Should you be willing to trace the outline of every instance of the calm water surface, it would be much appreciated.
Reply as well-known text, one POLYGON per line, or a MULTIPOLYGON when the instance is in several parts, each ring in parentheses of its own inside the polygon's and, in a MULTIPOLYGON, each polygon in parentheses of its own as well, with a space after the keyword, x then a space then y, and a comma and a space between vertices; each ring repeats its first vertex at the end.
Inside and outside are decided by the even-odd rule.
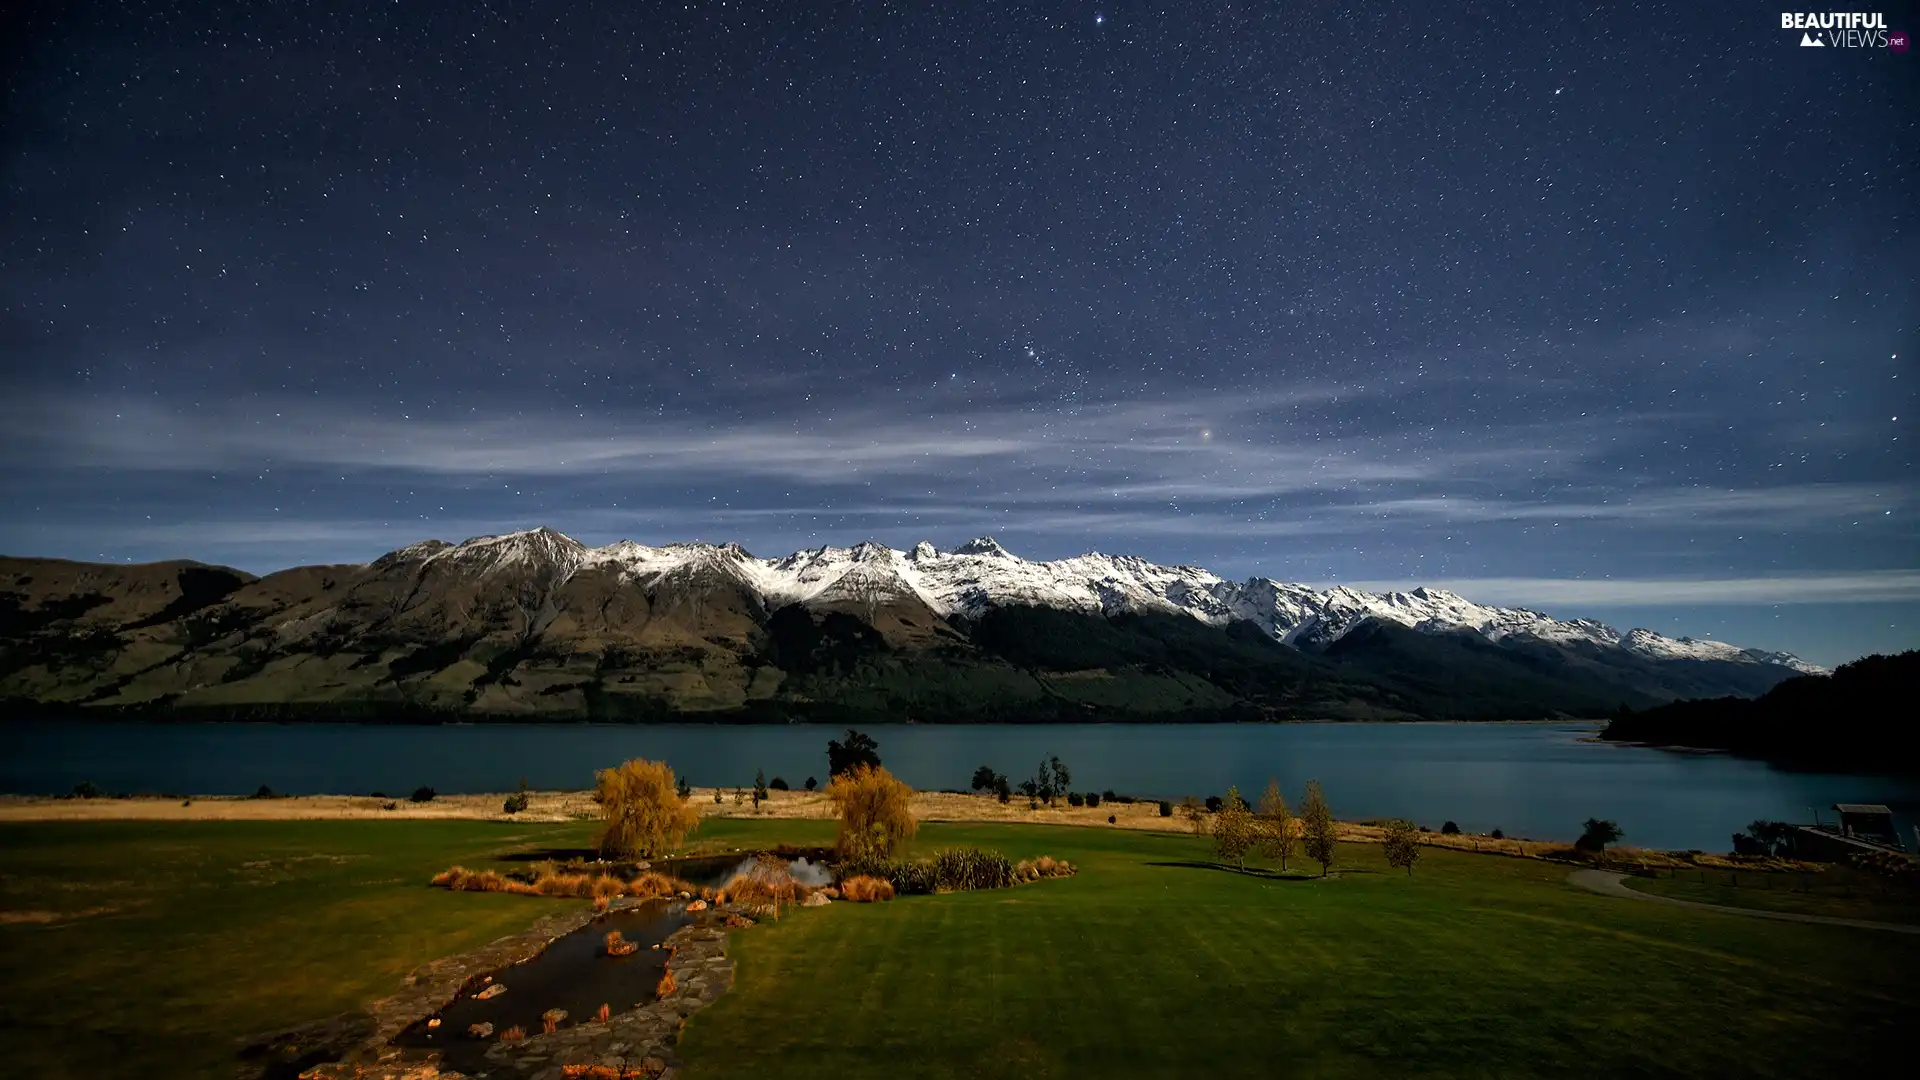
MULTIPOLYGON (((1538 839, 1571 839, 1589 815, 1616 819, 1632 844, 1725 851, 1731 834, 1757 817, 1804 821, 1837 800, 1892 805, 1910 849, 1920 805, 1920 780, 1789 772, 1747 759, 1593 743, 1593 726, 1572 724, 1282 724, 1278 725, 867 725, 888 768, 920 789, 965 788, 976 766, 986 763, 1018 782, 1045 756, 1058 755, 1072 770, 1074 788, 1166 797, 1221 793, 1230 783, 1255 796, 1272 775, 1295 803, 1306 779, 1318 778, 1340 817, 1404 816, 1435 828, 1449 818, 1471 832, 1494 829, 1538 839)), ((88 779, 108 791, 244 794, 266 784, 279 793, 407 793, 424 784, 446 793, 511 790, 524 778, 535 788, 587 788, 594 770, 633 756, 666 760, 695 785, 751 785, 756 768, 798 787, 810 776, 826 780, 825 743, 841 731, 814 725, 743 726, 469 725, 444 726, 24 723, 6 725, 7 754, 0 758, 0 792, 57 795, 88 779)))

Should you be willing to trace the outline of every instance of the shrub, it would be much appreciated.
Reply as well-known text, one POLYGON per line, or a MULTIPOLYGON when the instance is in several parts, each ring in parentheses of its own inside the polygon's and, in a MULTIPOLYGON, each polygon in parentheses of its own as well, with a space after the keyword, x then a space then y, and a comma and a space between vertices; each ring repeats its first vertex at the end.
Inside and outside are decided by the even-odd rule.
POLYGON ((809 792, 815 791, 817 785, 817 779, 809 775, 804 784, 804 789, 809 792))
POLYGON ((83 780, 74 786, 72 793, 74 797, 85 799, 99 798, 102 794, 102 790, 91 780, 83 780))
POLYGON ((1440 830, 1442 835, 1458 835, 1461 831, 1459 827, 1455 822, 1449 820, 1444 822, 1440 830))
POLYGON ((890 900, 894 897, 895 891, 889 880, 867 876, 857 876, 843 880, 839 886, 842 899, 858 903, 875 902, 890 900))
POLYGON ((1493 839, 1500 840, 1505 838, 1503 831, 1499 828, 1495 827, 1489 835, 1493 839))
POLYGON ((434 800, 437 796, 437 792, 431 786, 422 786, 415 789, 409 798, 412 803, 425 803, 434 800))
POLYGON ((605 1022, 610 1019, 611 1012, 609 1004, 603 1003, 596 1011, 594 1015, 595 1020, 601 1022, 605 1022))
POLYGON ((887 856, 902 841, 913 836, 918 828, 910 806, 912 789, 881 767, 859 764, 833 778, 827 789, 828 796, 839 811, 840 823, 836 844, 842 856, 876 855, 887 856))
POLYGON ((1116 824, 1116 819, 1115 815, 1110 814, 1107 819, 1109 824, 1116 824))
POLYGON ((384 811, 393 811, 397 810, 397 802, 393 801, 390 801, 383 804, 381 808, 384 811))
POLYGON ((691 784, 683 777, 678 780, 676 786, 676 792, 683 801, 690 799, 692 792, 691 784))
POLYGON ((1158 812, 1160 817, 1165 818, 1170 818, 1173 814, 1173 806, 1171 802, 1166 800, 1161 800, 1158 804, 1158 812))
POLYGON ((789 784, 782 777, 776 776, 768 783, 768 787, 773 790, 788 791, 790 790, 789 784))
POLYGON ((1390 866, 1405 869, 1410 876, 1420 853, 1419 833, 1411 823, 1401 819, 1396 819, 1387 823, 1384 830, 1383 845, 1386 860, 1390 866))
POLYGON ((698 826, 699 813, 679 797, 673 772, 665 763, 633 758, 617 767, 597 772, 595 797, 605 821, 597 842, 602 854, 650 857, 681 842, 698 826))
POLYGON ((713 802, 716 804, 722 804, 724 800, 722 791, 716 787, 713 793, 713 802))
POLYGON ((1069 792, 1067 797, 1070 807, 1080 807, 1085 805, 1085 798, 1081 793, 1075 792, 1069 792))
POLYGON ((1099 793, 1087 792, 1084 797, 1087 807, 1092 808, 1097 808, 1100 804, 1103 796, 1099 793))
POLYGON ((1014 881, 1019 882, 1029 882, 1044 878, 1070 876, 1077 872, 1073 866, 1064 860, 1056 860, 1049 856, 1042 856, 1036 859, 1022 861, 1014 867, 1014 881))
POLYGON ((523 791, 509 796, 504 802, 503 811, 510 815, 524 811, 528 808, 529 800, 527 793, 523 791))
POLYGON ((1100 798, 1107 802, 1112 803, 1120 801, 1112 789, 1104 789, 1100 794, 1100 798))

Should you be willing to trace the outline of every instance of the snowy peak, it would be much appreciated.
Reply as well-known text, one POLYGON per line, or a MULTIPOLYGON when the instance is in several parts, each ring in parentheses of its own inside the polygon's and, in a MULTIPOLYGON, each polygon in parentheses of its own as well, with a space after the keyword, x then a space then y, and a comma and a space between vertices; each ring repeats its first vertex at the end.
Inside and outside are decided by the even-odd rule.
POLYGON ((923 541, 904 553, 870 540, 848 548, 824 546, 773 559, 758 559, 736 544, 672 543, 657 547, 626 541, 591 549, 560 533, 543 528, 499 536, 477 537, 456 545, 430 540, 387 554, 376 565, 446 563, 486 574, 513 568, 534 568, 560 579, 584 569, 609 570, 643 588, 693 589, 722 584, 743 589, 769 611, 795 602, 815 608, 851 604, 869 609, 898 602, 924 606, 939 615, 977 617, 996 607, 1041 606, 1089 614, 1180 613, 1216 626, 1248 620, 1282 643, 1298 647, 1325 647, 1370 619, 1394 623, 1428 634, 1470 629, 1494 642, 1536 640, 1564 647, 1620 649, 1651 661, 1689 660, 1778 666, 1806 674, 1825 671, 1788 654, 1751 650, 1716 641, 1666 637, 1645 628, 1623 633, 1591 619, 1563 620, 1529 609, 1493 607, 1432 586, 1376 594, 1344 585, 1322 588, 1264 578, 1230 582, 1201 567, 1160 565, 1139 557, 1095 552, 1048 562, 1023 560, 986 535, 945 552, 923 541))
POLYGON ((991 536, 983 536, 969 541, 953 550, 952 555, 980 556, 1012 559, 1016 558, 991 536))

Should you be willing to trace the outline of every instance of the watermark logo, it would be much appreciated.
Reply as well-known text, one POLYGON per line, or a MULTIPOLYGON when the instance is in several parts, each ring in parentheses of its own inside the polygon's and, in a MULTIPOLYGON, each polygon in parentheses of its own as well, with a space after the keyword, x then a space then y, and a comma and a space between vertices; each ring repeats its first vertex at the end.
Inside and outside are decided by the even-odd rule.
POLYGON ((1781 29, 1800 32, 1799 46, 1805 48, 1885 48, 1892 52, 1904 53, 1909 45, 1909 35, 1904 31, 1889 30, 1883 13, 1853 12, 1784 12, 1780 17, 1781 29))

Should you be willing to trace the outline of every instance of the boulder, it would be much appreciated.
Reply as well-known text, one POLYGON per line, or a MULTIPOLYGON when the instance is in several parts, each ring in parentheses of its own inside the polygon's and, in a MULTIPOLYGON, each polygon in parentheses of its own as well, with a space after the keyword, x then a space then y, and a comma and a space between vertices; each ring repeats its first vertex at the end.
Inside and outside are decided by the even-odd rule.
POLYGON ((488 1000, 505 993, 507 989, 504 984, 495 983, 491 985, 474 995, 476 1000, 488 1000))
POLYGON ((831 899, 823 891, 809 893, 802 903, 802 907, 814 907, 825 906, 831 903, 831 899))
POLYGON ((484 1039, 492 1036, 495 1026, 489 1022, 481 1022, 470 1025, 467 1031, 468 1035, 477 1039, 484 1039))
POLYGON ((687 903, 686 908, 687 912, 697 912, 706 910, 709 906, 705 900, 695 899, 687 903))

